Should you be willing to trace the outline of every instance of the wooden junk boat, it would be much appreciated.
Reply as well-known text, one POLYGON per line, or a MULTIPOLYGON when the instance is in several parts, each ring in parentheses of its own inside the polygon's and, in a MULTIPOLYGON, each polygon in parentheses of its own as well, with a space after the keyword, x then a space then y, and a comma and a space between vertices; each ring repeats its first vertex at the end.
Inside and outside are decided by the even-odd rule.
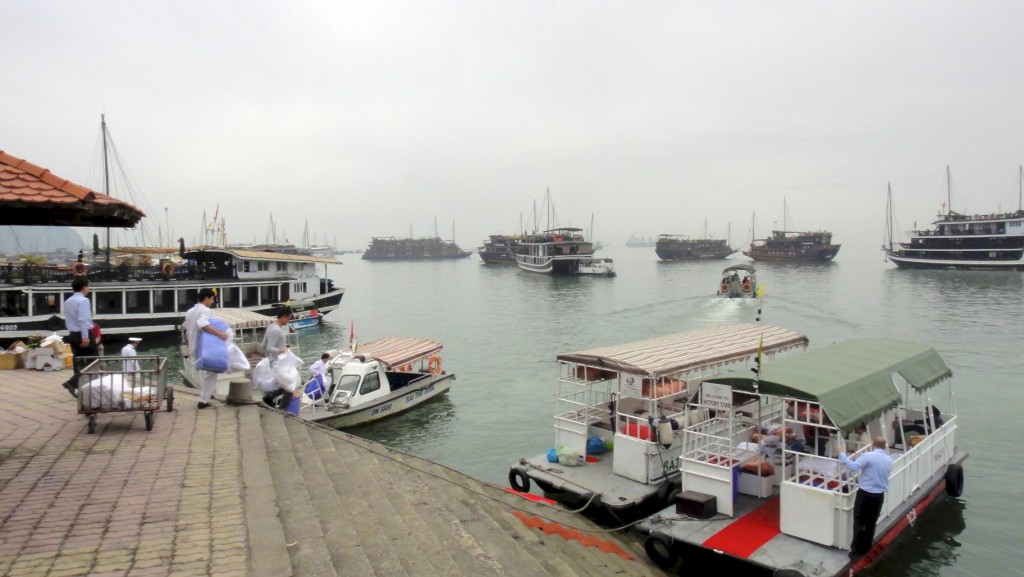
POLYGON ((554 447, 559 463, 551 463, 546 454, 521 459, 510 467, 509 480, 512 489, 528 493, 534 485, 550 497, 575 509, 587 508, 591 515, 622 521, 640 518, 665 506, 679 489, 682 445, 677 442, 664 449, 653 433, 665 422, 685 423, 688 417, 687 402, 698 384, 729 369, 743 371, 759 350, 768 355, 808 345, 807 337, 795 331, 766 325, 741 324, 690 331, 626 344, 558 355, 558 410, 554 418, 554 447), (587 457, 589 446, 602 443, 614 445, 612 452, 587 457))
POLYGON ((917 343, 888 339, 864 339, 844 342, 765 363, 759 374, 723 373, 699 383, 689 407, 698 418, 689 422, 667 451, 680 455, 681 492, 673 506, 636 525, 646 535, 645 550, 658 565, 670 570, 729 567, 732 574, 797 577, 853 575, 874 563, 887 546, 944 493, 958 497, 963 489, 962 461, 968 456, 957 448, 955 435, 958 426, 948 367, 934 349, 917 343), (871 450, 870 443, 837 442, 861 424, 867 424, 867 439, 884 436, 894 463, 871 551, 861 557, 848 555, 854 532, 854 506, 859 476, 835 458, 844 444, 851 456, 871 450), (911 435, 907 424, 915 422, 916 433, 911 435))

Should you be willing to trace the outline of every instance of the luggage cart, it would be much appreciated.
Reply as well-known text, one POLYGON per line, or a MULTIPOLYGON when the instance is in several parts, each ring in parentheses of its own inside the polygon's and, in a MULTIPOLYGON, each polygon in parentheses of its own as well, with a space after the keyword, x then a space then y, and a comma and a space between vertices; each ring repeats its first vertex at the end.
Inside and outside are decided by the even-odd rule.
POLYGON ((96 415, 104 413, 143 412, 147 431, 152 430, 155 417, 165 399, 167 412, 173 411, 173 388, 166 384, 166 368, 167 358, 153 355, 139 355, 131 357, 118 356, 86 357, 74 360, 83 364, 79 380, 78 413, 88 417, 88 433, 94 434, 96 426, 96 415))

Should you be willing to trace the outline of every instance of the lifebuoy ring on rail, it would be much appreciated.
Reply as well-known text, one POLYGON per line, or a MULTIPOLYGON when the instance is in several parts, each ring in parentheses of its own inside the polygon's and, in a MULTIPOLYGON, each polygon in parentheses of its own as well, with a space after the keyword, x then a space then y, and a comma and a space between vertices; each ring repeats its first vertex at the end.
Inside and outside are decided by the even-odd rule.
POLYGON ((88 266, 83 262, 75 262, 71 268, 72 273, 76 276, 85 276, 88 271, 88 266))
POLYGON ((530 490, 530 479, 521 468, 512 468, 509 473, 509 481, 511 488, 522 493, 528 493, 530 490))
POLYGON ((173 263, 167 260, 161 267, 161 273, 165 276, 169 277, 173 275, 175 270, 175 267, 173 263))
POLYGON ((441 358, 435 354, 430 356, 428 366, 428 371, 432 374, 437 375, 441 373, 441 358))
POLYGON ((748 281, 744 281, 742 285, 742 288, 743 292, 750 292, 751 288, 751 283, 748 281))
POLYGON ((720 291, 724 293, 728 291, 729 290, 729 286, 726 282, 722 282, 720 286, 720 291))

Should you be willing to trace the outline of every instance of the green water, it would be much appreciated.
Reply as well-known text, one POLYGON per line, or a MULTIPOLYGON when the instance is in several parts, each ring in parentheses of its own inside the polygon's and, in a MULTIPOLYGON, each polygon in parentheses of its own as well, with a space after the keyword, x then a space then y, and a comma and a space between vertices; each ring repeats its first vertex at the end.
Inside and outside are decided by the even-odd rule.
MULTIPOLYGON (((509 465, 520 457, 545 453, 554 439, 555 354, 725 323, 755 321, 758 305, 753 301, 725 300, 713 297, 724 261, 700 263, 661 263, 650 249, 607 249, 602 256, 615 258, 618 278, 556 278, 523 272, 513 267, 482 266, 476 257, 458 261, 382 263, 349 258, 329 272, 346 293, 340 309, 326 316, 323 328, 300 336, 302 356, 310 363, 324 350, 346 343, 351 323, 359 340, 401 335, 430 337, 444 343, 444 368, 458 376, 449 396, 408 413, 352 432, 504 486, 509 465)), ((836 261, 827 265, 758 265, 758 279, 765 287, 762 321, 807 333, 813 347, 851 338, 885 336, 920 341, 936 348, 953 370, 960 414, 958 444, 971 455, 965 465, 966 489, 961 500, 944 499, 915 525, 870 575, 988 575, 1020 572, 1016 561, 1020 540, 1015 520, 1023 512, 1019 413, 1024 391, 1016 381, 1024 372, 1020 336, 1024 274, 1012 272, 901 271, 884 264, 881 253, 844 247, 836 261)))

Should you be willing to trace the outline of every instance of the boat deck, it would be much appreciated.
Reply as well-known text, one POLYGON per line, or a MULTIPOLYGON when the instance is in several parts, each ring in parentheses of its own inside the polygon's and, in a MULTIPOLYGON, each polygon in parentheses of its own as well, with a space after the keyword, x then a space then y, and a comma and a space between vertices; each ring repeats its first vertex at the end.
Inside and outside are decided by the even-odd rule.
POLYGON ((625 478, 613 473, 613 453, 609 452, 604 455, 588 456, 591 461, 576 467, 567 467, 558 463, 549 463, 545 454, 526 459, 528 466, 526 474, 543 488, 545 484, 556 490, 573 494, 583 501, 578 504, 582 506, 592 493, 596 493, 595 503, 603 503, 606 508, 612 509, 633 507, 656 495, 658 486, 644 484, 625 478))

